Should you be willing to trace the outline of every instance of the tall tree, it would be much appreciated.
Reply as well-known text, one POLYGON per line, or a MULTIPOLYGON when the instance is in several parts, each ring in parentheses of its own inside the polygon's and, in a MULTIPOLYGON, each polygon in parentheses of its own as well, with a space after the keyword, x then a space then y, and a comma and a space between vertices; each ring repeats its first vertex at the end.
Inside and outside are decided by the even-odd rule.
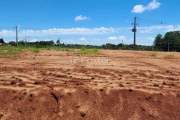
POLYGON ((163 36, 160 34, 157 35, 155 39, 154 44, 155 48, 159 50, 168 51, 168 49, 171 51, 180 51, 180 31, 170 31, 172 32, 168 32, 163 36))
POLYGON ((56 42, 57 45, 60 45, 60 41, 59 38, 56 42))
POLYGON ((4 38, 0 38, 0 43, 5 43, 3 39, 4 38))

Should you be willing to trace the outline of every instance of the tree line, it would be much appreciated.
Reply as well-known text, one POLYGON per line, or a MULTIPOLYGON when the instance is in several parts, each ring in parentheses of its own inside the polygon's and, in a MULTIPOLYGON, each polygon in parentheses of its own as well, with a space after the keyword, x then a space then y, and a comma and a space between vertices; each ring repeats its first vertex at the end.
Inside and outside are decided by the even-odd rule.
MULTIPOLYGON (((122 49, 120 50, 133 50, 133 44, 124 44, 120 43, 116 45, 117 44, 107 43, 99 46, 95 45, 90 45, 74 44, 68 44, 60 43, 60 42, 58 39, 55 44, 53 40, 47 41, 45 41, 41 40, 43 41, 30 42, 20 41, 18 42, 18 46, 32 46, 40 48, 52 46, 63 47, 72 48, 76 48, 78 49, 83 47, 90 48, 105 49, 118 50, 122 49)), ((135 45, 137 46, 137 50, 144 50, 148 51, 152 50, 152 46, 140 45, 135 45)), ((9 45, 13 46, 17 46, 17 43, 13 41, 11 41, 10 40, 9 45)))
MULTIPOLYGON (((159 34, 155 37, 154 44, 152 46, 142 45, 136 45, 137 50, 144 50, 149 51, 153 50, 158 51, 175 51, 180 52, 180 31, 170 31, 172 32, 167 32, 164 36, 160 34, 159 34)), ((91 48, 105 49, 120 50, 118 49, 125 50, 133 50, 133 44, 124 44, 120 43, 116 45, 117 44, 108 43, 98 46, 94 45, 90 45, 72 44, 68 44, 60 43, 60 40, 57 40, 55 44, 53 40, 45 41, 43 41, 29 42, 21 40, 21 41, 18 42, 19 47, 20 46, 32 46, 42 48, 40 47, 55 46, 71 48, 80 48, 84 47, 91 48)), ((12 41, 11 40, 8 44, 12 46, 16 46, 17 45, 16 42, 12 41)), ((0 43, 5 44, 5 43, 2 37, 0 40, 0 43)))

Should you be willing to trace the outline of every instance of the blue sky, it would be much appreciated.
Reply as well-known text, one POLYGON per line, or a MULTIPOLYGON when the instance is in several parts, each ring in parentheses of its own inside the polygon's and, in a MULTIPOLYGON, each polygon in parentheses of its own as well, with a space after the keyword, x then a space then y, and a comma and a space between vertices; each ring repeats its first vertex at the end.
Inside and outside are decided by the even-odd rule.
POLYGON ((117 44, 122 42, 126 44, 133 44, 133 34, 131 30, 133 26, 134 17, 137 17, 137 24, 138 22, 137 31, 137 44, 146 45, 152 45, 154 39, 157 34, 164 34, 169 31, 180 30, 180 19, 179 12, 180 14, 179 4, 179 0, 172 0, 174 1, 166 0, 0 0, 0 13, 1 17, 0 20, 0 38, 4 38, 6 42, 10 41, 15 40, 15 26, 21 24, 19 28, 19 40, 24 40, 26 36, 29 41, 44 40, 52 40, 56 41, 60 36, 61 43, 72 44, 86 44, 101 45, 106 43, 110 43, 117 44))

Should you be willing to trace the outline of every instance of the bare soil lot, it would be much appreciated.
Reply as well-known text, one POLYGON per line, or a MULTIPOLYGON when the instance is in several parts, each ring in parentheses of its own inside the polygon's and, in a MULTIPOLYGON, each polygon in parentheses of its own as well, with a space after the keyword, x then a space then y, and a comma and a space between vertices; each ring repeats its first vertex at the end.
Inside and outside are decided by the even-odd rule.
POLYGON ((152 120, 156 119, 161 120, 180 120, 180 53, 154 52, 130 51, 124 51, 102 50, 100 55, 83 55, 79 56, 75 55, 71 52, 48 51, 45 50, 38 53, 25 52, 21 54, 19 58, 15 59, 0 59, 0 119, 5 120, 84 120, 152 120))

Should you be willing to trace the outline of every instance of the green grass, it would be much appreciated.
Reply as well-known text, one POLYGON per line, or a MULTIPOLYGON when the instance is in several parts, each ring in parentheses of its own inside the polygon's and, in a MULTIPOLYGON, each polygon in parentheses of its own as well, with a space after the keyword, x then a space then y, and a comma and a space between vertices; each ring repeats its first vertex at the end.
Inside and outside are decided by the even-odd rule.
POLYGON ((31 47, 25 48, 21 46, 17 47, 13 46, 0 46, 0 58, 17 58, 19 54, 20 53, 24 51, 30 51, 35 53, 39 53, 40 51, 40 49, 39 48, 31 47))
POLYGON ((53 46, 52 47, 48 47, 40 48, 42 50, 49 50, 62 51, 70 51, 71 49, 65 47, 53 46))
POLYGON ((83 47, 74 53, 79 54, 91 54, 96 55, 100 54, 99 50, 94 48, 95 49, 88 49, 84 47, 83 47))
POLYGON ((164 57, 167 58, 174 58, 176 56, 173 54, 168 54, 164 57))
POLYGON ((157 56, 157 53, 151 53, 150 56, 155 57, 157 56))
POLYGON ((38 48, 32 47, 28 47, 27 50, 28 50, 35 53, 39 53, 40 51, 40 49, 38 48))
POLYGON ((0 46, 0 58, 14 58, 18 57, 18 54, 23 51, 22 47, 18 47, 6 46, 0 46))
POLYGON ((82 49, 77 50, 64 47, 53 46, 51 47, 38 48, 34 46, 30 46, 25 48, 26 47, 21 46, 17 47, 13 46, 0 46, 0 58, 18 58, 19 53, 23 52, 24 51, 30 51, 35 53, 39 53, 42 50, 48 50, 63 51, 68 51, 72 52, 76 54, 91 54, 95 55, 96 54, 100 54, 99 50, 94 48, 95 49, 88 49, 84 47, 80 48, 82 49))

